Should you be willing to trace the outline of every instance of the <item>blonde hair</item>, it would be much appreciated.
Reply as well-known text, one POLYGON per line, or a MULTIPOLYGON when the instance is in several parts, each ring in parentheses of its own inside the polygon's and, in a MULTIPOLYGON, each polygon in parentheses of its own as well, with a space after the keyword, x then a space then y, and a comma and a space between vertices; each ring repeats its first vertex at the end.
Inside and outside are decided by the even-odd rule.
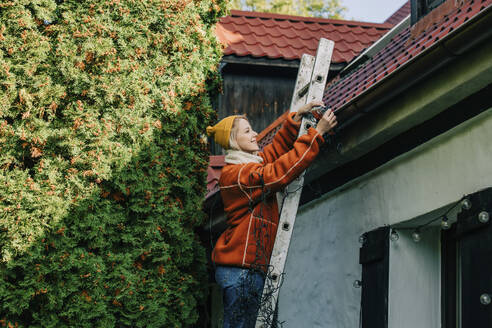
POLYGON ((237 140, 238 126, 238 122, 242 119, 243 119, 249 122, 249 121, 245 114, 238 116, 234 119, 230 134, 229 141, 229 149, 236 150, 241 150, 237 143, 236 138, 237 140))

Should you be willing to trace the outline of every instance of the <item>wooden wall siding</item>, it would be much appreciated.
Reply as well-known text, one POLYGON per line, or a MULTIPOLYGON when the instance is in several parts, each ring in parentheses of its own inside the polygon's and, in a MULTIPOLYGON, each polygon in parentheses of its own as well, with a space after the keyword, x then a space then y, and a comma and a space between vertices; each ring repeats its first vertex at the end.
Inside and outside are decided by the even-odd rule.
MULTIPOLYGON (((269 125, 289 108, 294 87, 297 69, 282 68, 278 69, 266 67, 233 67, 230 66, 224 70, 222 75, 223 79, 223 94, 219 95, 218 104, 218 118, 221 119, 229 115, 246 114, 250 121, 254 130, 259 133, 269 125)), ((212 153, 216 155, 222 153, 219 146, 212 145, 212 153)))

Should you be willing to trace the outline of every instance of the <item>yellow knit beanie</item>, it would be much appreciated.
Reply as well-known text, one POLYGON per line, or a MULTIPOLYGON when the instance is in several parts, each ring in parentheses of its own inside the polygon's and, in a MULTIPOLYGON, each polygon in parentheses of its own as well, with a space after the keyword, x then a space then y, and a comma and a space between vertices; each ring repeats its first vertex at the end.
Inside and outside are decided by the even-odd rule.
POLYGON ((213 126, 208 126, 206 130, 209 137, 213 136, 216 143, 220 145, 225 149, 229 149, 229 141, 231 130, 233 125, 234 119, 241 116, 235 115, 229 116, 221 120, 220 122, 213 126))

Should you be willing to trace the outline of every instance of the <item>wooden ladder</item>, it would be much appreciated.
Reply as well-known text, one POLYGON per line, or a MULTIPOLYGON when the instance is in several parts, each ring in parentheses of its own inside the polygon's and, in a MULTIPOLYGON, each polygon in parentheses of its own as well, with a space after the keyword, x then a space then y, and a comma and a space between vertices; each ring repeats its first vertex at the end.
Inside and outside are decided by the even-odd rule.
MULTIPOLYGON (((270 328, 273 321, 270 317, 275 311, 284 268, 301 195, 304 179, 304 172, 298 178, 291 182, 284 192, 277 193, 278 204, 281 209, 279 223, 275 242, 270 261, 270 269, 265 282, 265 286, 263 290, 262 300, 256 322, 255 328, 270 328)), ((333 41, 321 38, 317 50, 316 57, 307 54, 303 54, 299 68, 290 108, 291 112, 310 102, 322 100, 331 61, 334 45, 333 41)), ((307 133, 308 128, 316 126, 316 120, 311 117, 304 117, 298 134, 298 138, 307 133)))

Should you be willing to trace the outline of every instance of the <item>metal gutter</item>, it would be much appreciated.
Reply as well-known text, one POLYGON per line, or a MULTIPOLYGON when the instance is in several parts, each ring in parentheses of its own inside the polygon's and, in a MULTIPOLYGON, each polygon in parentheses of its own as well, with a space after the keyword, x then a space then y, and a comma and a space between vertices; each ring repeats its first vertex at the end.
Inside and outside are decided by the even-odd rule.
POLYGON ((338 134, 328 142, 335 144, 322 152, 306 173, 305 182, 309 183, 347 163, 354 161, 415 126, 422 123, 440 113, 462 99, 467 92, 474 93, 492 82, 492 66, 487 66, 488 57, 492 36, 492 18, 490 6, 456 30, 400 68, 343 106, 335 110, 339 121, 338 134), (446 68, 452 63, 461 67, 456 70, 446 68), (476 80, 475 74, 480 74, 480 79, 476 80), (431 83, 437 79, 439 84, 431 83), (365 115, 372 111, 374 115, 365 115), (474 47, 474 51, 467 51, 474 47), (444 87, 443 91, 437 91, 444 87))
POLYGON ((447 35, 442 39, 417 55, 389 75, 378 82, 342 106, 336 109, 340 124, 339 130, 343 128, 357 119, 394 98, 410 87, 433 73, 474 46, 484 41, 492 36, 492 15, 489 15, 492 10, 492 6, 489 6, 472 19, 464 23, 453 32, 447 35))

